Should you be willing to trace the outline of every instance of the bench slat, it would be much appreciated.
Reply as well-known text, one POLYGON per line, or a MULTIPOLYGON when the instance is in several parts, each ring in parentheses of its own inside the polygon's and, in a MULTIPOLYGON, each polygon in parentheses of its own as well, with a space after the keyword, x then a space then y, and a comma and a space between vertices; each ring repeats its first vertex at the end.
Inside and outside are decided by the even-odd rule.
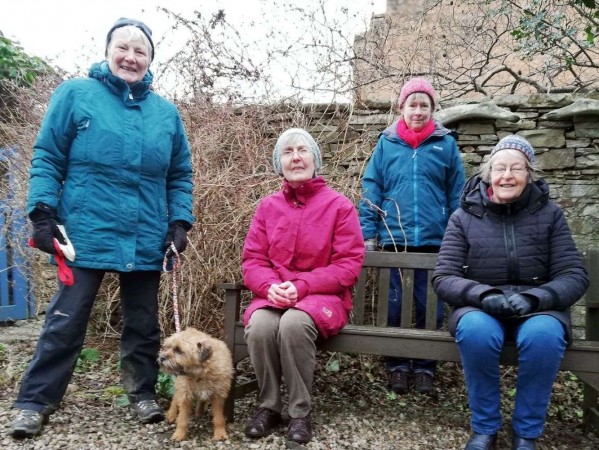
POLYGON ((379 269, 378 280, 378 299, 376 305, 377 309, 377 313, 376 324, 380 326, 386 326, 388 319, 389 286, 391 273, 391 270, 387 268, 379 269))
POLYGON ((356 286, 354 295, 356 300, 354 301, 351 315, 351 319, 353 323, 360 324, 364 324, 365 306, 366 287, 368 279, 368 275, 367 270, 363 269, 360 274, 358 282, 356 286))
MULTIPOLYGON (((432 289, 427 289, 427 300, 426 317, 425 328, 431 330, 435 330, 437 327, 437 316, 439 304, 438 299, 436 295, 432 289)), ((429 269, 427 276, 427 286, 432 286, 433 271, 429 269)))
POLYGON ((390 268, 395 267, 399 267, 411 269, 417 268, 434 269, 437 257, 437 253, 419 253, 391 252, 369 251, 365 253, 364 267, 386 267, 390 268))
MULTIPOLYGON (((586 259, 586 266, 590 277, 593 278, 599 273, 599 249, 592 249, 587 252, 586 259)), ((587 307, 594 308, 599 308, 599 283, 591 283, 587 291, 586 296, 587 307)))
MULTIPOLYGON (((434 359, 441 361, 460 362, 459 353, 453 337, 445 331, 369 326, 350 325, 345 326, 338 335, 334 336, 323 342, 319 343, 318 348, 326 351, 412 358, 434 359)), ((576 340, 567 350, 560 368, 581 374, 583 381, 589 380, 595 385, 599 385, 599 341, 576 340)), ((501 364, 506 365, 517 365, 517 353, 514 345, 509 343, 504 346, 501 357, 501 364)), ((236 352, 242 352, 247 356, 247 350, 243 335, 243 326, 240 322, 237 327, 235 343, 236 352)))
POLYGON ((414 290, 414 269, 404 269, 400 271, 400 279, 402 283, 402 294, 401 317, 401 327, 406 328, 412 328, 414 308, 413 296, 414 290), (404 298, 408 301, 403 301, 404 298))

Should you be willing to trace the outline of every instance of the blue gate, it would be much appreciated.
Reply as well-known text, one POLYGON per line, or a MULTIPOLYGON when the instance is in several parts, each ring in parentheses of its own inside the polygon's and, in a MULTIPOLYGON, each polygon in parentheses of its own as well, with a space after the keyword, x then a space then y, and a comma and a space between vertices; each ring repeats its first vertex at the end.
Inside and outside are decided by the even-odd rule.
POLYGON ((0 322, 26 319, 35 316, 35 304, 32 290, 30 284, 31 274, 30 267, 24 254, 27 243, 26 219, 24 210, 16 205, 14 194, 16 187, 16 180, 11 162, 11 158, 15 156, 15 149, 0 149, 0 173, 2 177, 0 181, 6 189, 0 190, 0 242, 0 322))

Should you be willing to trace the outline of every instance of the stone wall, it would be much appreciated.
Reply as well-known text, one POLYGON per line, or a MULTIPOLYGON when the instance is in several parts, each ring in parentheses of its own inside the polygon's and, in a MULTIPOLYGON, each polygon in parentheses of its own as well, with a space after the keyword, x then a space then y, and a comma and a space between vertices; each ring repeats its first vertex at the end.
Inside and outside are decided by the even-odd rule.
MULTIPOLYGON (((444 125, 458 133, 458 142, 468 176, 473 175, 499 139, 508 134, 517 133, 527 138, 535 148, 542 176, 549 183, 551 198, 563 208, 579 249, 584 255, 588 248, 599 246, 599 101, 587 96, 549 94, 528 96, 506 96, 475 103, 460 102, 442 103, 436 116, 444 125)), ((356 189, 359 189, 359 179, 379 133, 396 118, 391 103, 371 103, 359 107, 344 105, 306 105, 305 110, 307 127, 323 146, 325 161, 325 174, 335 178, 335 172, 331 168, 333 161, 344 166, 345 172, 355 176, 356 189)), ((574 317, 577 337, 581 336, 584 323, 584 306, 576 306, 574 317)))

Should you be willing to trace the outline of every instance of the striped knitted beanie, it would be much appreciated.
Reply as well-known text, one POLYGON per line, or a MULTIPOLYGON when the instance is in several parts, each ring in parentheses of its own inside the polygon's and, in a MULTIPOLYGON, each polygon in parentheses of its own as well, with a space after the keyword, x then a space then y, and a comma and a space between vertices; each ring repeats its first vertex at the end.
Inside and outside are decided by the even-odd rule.
POLYGON ((510 149, 516 150, 521 152, 527 158, 530 163, 534 163, 536 159, 532 145, 524 138, 518 135, 508 135, 500 140, 495 146, 492 151, 490 156, 493 157, 494 154, 501 150, 510 149))

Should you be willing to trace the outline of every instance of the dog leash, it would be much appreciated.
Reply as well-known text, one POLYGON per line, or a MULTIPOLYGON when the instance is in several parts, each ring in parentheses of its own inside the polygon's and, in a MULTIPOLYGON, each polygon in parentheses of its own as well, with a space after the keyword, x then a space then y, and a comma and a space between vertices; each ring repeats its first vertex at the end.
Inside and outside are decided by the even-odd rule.
MULTIPOLYGON (((171 249, 173 253, 172 258, 173 260, 172 267, 173 283, 172 281, 173 299, 173 308, 174 312, 175 328, 176 332, 181 332, 178 304, 178 295, 179 273, 181 263, 179 254, 175 246, 171 241, 170 251, 171 249)), ((163 271, 168 273, 167 266, 169 257, 165 254, 163 261, 163 271)))

